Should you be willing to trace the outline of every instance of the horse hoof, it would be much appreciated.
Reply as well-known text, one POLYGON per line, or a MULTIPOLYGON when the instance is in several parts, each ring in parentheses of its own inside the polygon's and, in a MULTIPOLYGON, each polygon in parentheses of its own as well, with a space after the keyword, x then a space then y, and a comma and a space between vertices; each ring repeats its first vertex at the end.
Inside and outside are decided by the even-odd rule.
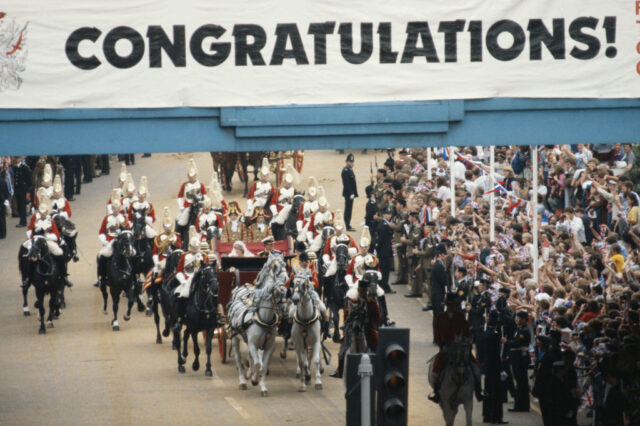
POLYGON ((198 371, 199 369, 199 362, 195 361, 194 361, 192 365, 193 372, 194 371, 198 371))
POLYGON ((60 314, 56 313, 53 315, 53 319, 57 319, 55 320, 59 319, 59 315, 60 314))
POLYGON ((38 309, 40 308, 40 304, 37 300, 34 304, 34 306, 37 310, 38 309))
POLYGON ((206 370, 205 372, 205 376, 208 377, 212 377, 213 375, 211 370, 206 370))
POLYGON ((60 305, 60 309, 64 309, 66 308, 66 304, 65 302, 61 302, 60 305))
POLYGON ((156 340, 156 344, 162 344, 162 340, 159 336, 156 340))
POLYGON ((268 391, 266 390, 262 391, 261 392, 261 396, 263 397, 267 397, 268 395, 268 391))
POLYGON ((120 329, 118 325, 114 325, 113 327, 112 325, 112 331, 119 331, 120 329))
POLYGON ((46 329, 44 328, 40 328, 38 333, 41 334, 46 334, 46 329))
POLYGON ((166 329, 162 331, 162 336, 166 338, 167 336, 168 338, 170 334, 170 330, 168 329, 166 329))
POLYGON ((47 328, 54 328, 54 325, 52 321, 48 321, 47 324, 47 328))
POLYGON ((152 316, 153 312, 149 309, 147 307, 145 314, 145 316, 152 316))
POLYGON ((298 392, 306 392, 306 387, 304 386, 299 386, 298 388, 298 392))
POLYGON ((178 368, 178 372, 181 373, 185 373, 185 367, 183 365, 179 365, 178 368))
POLYGON ((130 316, 125 314, 123 317, 123 318, 125 321, 129 321, 131 317, 130 316))
POLYGON ((257 386, 259 382, 260 381, 256 380, 252 379, 251 382, 253 386, 257 386))
POLYGON ((239 390, 247 390, 247 384, 245 383, 243 383, 239 385, 239 390))
POLYGON ((284 352, 280 352, 280 356, 282 359, 286 359, 286 352, 282 351, 284 352))
POLYGON ((311 381, 311 380, 310 376, 306 377, 305 378, 305 383, 306 385, 310 385, 311 381))
POLYGON ((316 384, 315 386, 315 390, 321 390, 323 389, 323 385, 321 384, 316 384))
POLYGON ((108 314, 107 310, 103 310, 103 314, 106 315, 108 314))
POLYGON ((30 312, 27 307, 23 312, 23 315, 26 316, 30 316, 30 312))
POLYGON ((146 308, 145 308, 144 304, 138 304, 137 307, 138 312, 142 312, 145 311, 146 308))

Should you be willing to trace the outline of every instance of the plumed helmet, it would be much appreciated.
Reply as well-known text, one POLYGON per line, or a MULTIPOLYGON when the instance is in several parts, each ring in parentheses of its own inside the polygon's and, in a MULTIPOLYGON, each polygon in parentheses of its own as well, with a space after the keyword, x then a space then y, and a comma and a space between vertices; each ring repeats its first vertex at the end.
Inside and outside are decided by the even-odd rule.
POLYGON ((315 199, 316 196, 317 198, 318 192, 318 183, 317 179, 313 176, 310 176, 308 182, 308 188, 307 193, 310 199, 315 199))
POLYGON ((140 180, 140 183, 138 189, 138 193, 140 196, 144 196, 149 197, 149 193, 147 184, 147 180, 146 176, 142 176, 140 180))
POLYGON ((49 163, 45 163, 42 180, 42 185, 47 186, 51 185, 53 177, 53 174, 51 166, 49 163))
POLYGON ((172 220, 169 208, 165 206, 163 210, 163 214, 162 223, 164 227, 172 227, 173 225, 173 220, 172 220))
POLYGON ((200 237, 199 239, 194 225, 191 225, 189 229, 189 248, 196 251, 200 249, 200 237))
POLYGON ((213 209, 221 209, 222 207, 222 197, 219 191, 218 190, 214 190, 210 192, 211 205, 213 209))
POLYGON ((370 254, 367 254, 364 259, 364 262, 367 267, 371 268, 375 268, 377 265, 376 259, 370 254))
POLYGON ((206 209, 210 209, 212 206, 212 202, 211 198, 207 195, 204 195, 203 200, 203 207, 206 209))
POLYGON ((53 186, 53 190, 54 194, 56 197, 60 197, 63 193, 63 189, 60 175, 59 174, 55 176, 53 186))
POLYGON ((43 215, 44 215, 48 214, 51 210, 51 203, 43 188, 39 188, 37 193, 38 201, 38 212, 43 215))
POLYGON ((336 230, 341 230, 345 228, 345 225, 342 210, 338 209, 335 212, 334 222, 334 226, 336 230))
POLYGON ((121 187, 127 180, 127 169, 125 164, 123 163, 121 166, 121 170, 119 176, 119 181, 121 187))
POLYGON ((318 205, 321 206, 325 207, 329 207, 329 205, 328 201, 325 196, 324 186, 319 186, 317 187, 318 199, 318 205))
POLYGON ((127 179, 126 183, 123 188, 123 197, 129 197, 135 194, 136 189, 134 181, 131 173, 127 173, 127 179))
POLYGON ((112 192, 111 197, 111 204, 113 212, 119 212, 122 206, 121 203, 120 193, 116 187, 112 192))
POLYGON ((369 247, 371 242, 371 237, 368 226, 365 225, 362 230, 362 232, 360 242, 360 246, 363 247, 369 247))
POLYGON ((270 171, 269 162, 267 157, 263 157, 259 175, 260 174, 263 177, 268 178, 270 173, 270 171))
POLYGON ((209 187, 210 187, 211 192, 216 191, 220 191, 221 187, 218 175, 216 171, 214 169, 212 176, 209 187))
POLYGON ((198 173, 198 170, 195 163, 195 161, 193 158, 189 160, 187 167, 187 175, 190 179, 191 178, 197 177, 198 173))
POLYGON ((297 187, 299 186, 301 182, 301 178, 299 174, 295 169, 291 163, 288 163, 285 167, 284 183, 285 182, 286 182, 297 187))

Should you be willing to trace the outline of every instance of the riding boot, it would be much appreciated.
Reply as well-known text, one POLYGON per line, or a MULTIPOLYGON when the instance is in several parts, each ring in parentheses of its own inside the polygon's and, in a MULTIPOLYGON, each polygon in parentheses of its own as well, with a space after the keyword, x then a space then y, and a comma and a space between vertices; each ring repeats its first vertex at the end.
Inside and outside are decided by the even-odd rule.
POLYGON ((104 280, 106 275, 106 258, 103 256, 98 256, 97 263, 97 280, 95 284, 94 282, 94 287, 99 287, 104 284, 104 280))
POLYGON ((435 372, 432 372, 434 384, 433 388, 433 392, 432 394, 428 396, 428 399, 435 403, 439 403, 440 401, 439 389, 440 387, 439 374, 435 372))
POLYGON ((480 369, 477 365, 473 364, 471 368, 473 374, 474 382, 474 388, 476 397, 479 402, 484 401, 488 395, 482 390, 481 381, 481 373, 480 369))
POLYGON ((186 313, 186 308, 187 298, 180 297, 176 297, 177 316, 176 321, 174 327, 174 331, 180 332, 179 331, 181 330, 182 326, 182 321, 186 313))
POLYGON ((55 260, 57 261, 59 266, 60 274, 61 279, 67 287, 71 288, 73 285, 68 279, 67 263, 66 262, 62 256, 61 256, 55 260))
POLYGON ((381 323, 385 326, 392 326, 396 323, 394 321, 390 320, 386 301, 386 297, 384 295, 380 297, 378 297, 378 303, 380 308, 381 314, 381 323))
POLYGON ((343 377, 344 363, 344 357, 339 357, 337 370, 330 374, 329 376, 335 378, 341 378, 343 377))

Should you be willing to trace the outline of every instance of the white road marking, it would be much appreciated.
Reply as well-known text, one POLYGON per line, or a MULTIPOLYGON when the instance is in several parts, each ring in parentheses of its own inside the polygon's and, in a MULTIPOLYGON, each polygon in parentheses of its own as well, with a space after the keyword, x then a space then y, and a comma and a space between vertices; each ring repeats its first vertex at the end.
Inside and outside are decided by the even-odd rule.
POLYGON ((225 397, 225 400, 242 416, 245 420, 249 420, 250 416, 247 411, 243 409, 233 397, 225 397))

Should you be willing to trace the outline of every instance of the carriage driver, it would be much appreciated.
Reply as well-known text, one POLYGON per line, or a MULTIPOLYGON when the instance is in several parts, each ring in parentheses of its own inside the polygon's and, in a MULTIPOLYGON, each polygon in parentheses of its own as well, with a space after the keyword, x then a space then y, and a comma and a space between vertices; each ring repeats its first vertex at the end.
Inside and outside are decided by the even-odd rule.
POLYGON ((156 236, 156 232, 152 226, 156 219, 153 204, 148 200, 149 194, 146 176, 142 176, 140 182, 137 192, 137 196, 133 200, 129 209, 128 218, 129 222, 133 224, 134 216, 137 212, 144 212, 146 225, 145 226, 145 235, 147 239, 152 239, 156 236))
POLYGON ((205 187, 198 179, 198 171, 194 160, 190 159, 188 163, 187 172, 187 176, 188 180, 181 185, 177 200, 180 212, 177 218, 177 224, 182 227, 186 226, 188 223, 191 205, 196 201, 200 199, 207 194, 205 187))
POLYGON ((60 175, 56 175, 55 179, 54 177, 53 192, 51 202, 52 213, 56 213, 61 215, 68 219, 72 216, 72 211, 69 203, 66 199, 63 194, 63 188, 61 180, 60 175))
POLYGON ((111 206, 111 212, 104 217, 99 232, 99 239, 102 243, 103 247, 98 254, 97 270, 98 280, 93 286, 98 287, 104 283, 103 281, 106 275, 106 262, 113 254, 113 241, 121 231, 129 229, 129 224, 122 207, 118 191, 115 188, 112 193, 111 206))
POLYGON ((178 312, 177 319, 174 330, 181 330, 181 321, 186 312, 186 304, 190 294, 191 284, 193 278, 196 272, 201 268, 203 264, 209 263, 208 256, 204 253, 200 252, 200 239, 193 225, 189 231, 189 248, 187 252, 182 255, 176 270, 176 278, 180 283, 173 292, 177 298, 177 307, 178 312))
POLYGON ((179 234, 173 231, 173 222, 168 207, 164 207, 162 225, 162 232, 154 238, 153 256, 154 266, 153 272, 156 276, 161 277, 164 271, 167 256, 173 251, 181 248, 181 238, 179 234))
MULTIPOLYGON (((458 303, 457 293, 448 293, 446 297, 446 311, 437 315, 434 322, 434 339, 440 348, 440 352, 436 356, 434 360, 432 370, 434 386, 433 393, 427 397, 432 401, 439 404, 440 398, 439 392, 441 384, 439 374, 447 363, 447 351, 448 347, 454 340, 456 336, 461 335, 471 338, 471 327, 464 315, 464 313, 457 309, 458 303)), ((481 373, 479 363, 472 354, 470 354, 471 368, 474 378, 474 385, 476 397, 479 401, 483 400, 485 396, 482 391, 481 386, 481 373)))
MULTIPOLYGON (((66 265, 63 259, 63 249, 57 244, 60 239, 60 234, 55 224, 50 215, 50 204, 52 204, 42 188, 38 190, 38 196, 39 202, 37 211, 32 215, 26 231, 28 239, 21 245, 28 250, 31 248, 34 237, 41 236, 46 239, 48 249, 51 254, 60 267, 60 271, 65 275, 66 265)), ((25 280, 21 285, 23 288, 29 285, 25 280)))
POLYGON ((257 207, 266 208, 268 201, 274 191, 274 187, 268 180, 270 176, 270 169, 267 157, 263 158, 261 167, 258 176, 259 180, 254 182, 250 188, 247 198, 247 205, 246 216, 250 218, 253 214, 253 210, 257 207))
POLYGON ((340 210, 337 210, 334 222, 335 231, 336 231, 335 235, 331 236, 329 242, 325 246, 323 254, 323 259, 324 265, 329 265, 325 273, 325 277, 329 277, 335 275, 337 268, 337 263, 335 254, 337 245, 340 244, 347 244, 349 257, 355 256, 358 250, 354 240, 350 235, 345 233, 345 224, 340 210))

